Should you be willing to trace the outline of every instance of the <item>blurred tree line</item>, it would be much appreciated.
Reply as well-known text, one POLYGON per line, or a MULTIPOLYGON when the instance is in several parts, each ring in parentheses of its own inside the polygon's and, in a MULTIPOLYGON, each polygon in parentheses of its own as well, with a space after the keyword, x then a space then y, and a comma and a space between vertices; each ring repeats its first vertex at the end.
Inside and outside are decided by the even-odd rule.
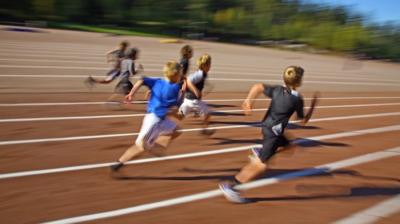
POLYGON ((1 21, 13 21, 42 20, 51 23, 71 23, 150 30, 157 32, 179 35, 190 34, 203 34, 229 41, 246 40, 290 40, 290 43, 303 43, 318 49, 326 49, 335 51, 352 53, 369 58, 400 60, 400 30, 398 25, 379 25, 366 24, 364 16, 353 13, 351 9, 339 6, 335 7, 317 4, 305 3, 299 0, 144 0, 21 0, 17 1, 0 1, 0 13, 1 21))

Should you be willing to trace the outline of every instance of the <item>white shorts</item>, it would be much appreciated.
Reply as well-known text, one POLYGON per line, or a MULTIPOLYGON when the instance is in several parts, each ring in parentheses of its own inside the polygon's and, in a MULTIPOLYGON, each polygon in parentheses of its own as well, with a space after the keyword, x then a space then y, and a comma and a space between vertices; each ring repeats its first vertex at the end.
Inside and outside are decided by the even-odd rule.
POLYGON ((193 100, 185 98, 182 104, 179 109, 179 111, 182 115, 187 116, 189 113, 194 112, 199 114, 200 115, 206 115, 210 112, 208 107, 206 103, 200 100, 196 100, 196 99, 193 100))
POLYGON ((171 135, 175 131, 177 127, 176 123, 168 119, 162 119, 157 116, 153 113, 149 113, 144 116, 144 117, 140 132, 137 138, 135 143, 138 145, 144 144, 143 145, 145 149, 150 149, 154 144, 156 140, 159 136, 166 135, 171 135))

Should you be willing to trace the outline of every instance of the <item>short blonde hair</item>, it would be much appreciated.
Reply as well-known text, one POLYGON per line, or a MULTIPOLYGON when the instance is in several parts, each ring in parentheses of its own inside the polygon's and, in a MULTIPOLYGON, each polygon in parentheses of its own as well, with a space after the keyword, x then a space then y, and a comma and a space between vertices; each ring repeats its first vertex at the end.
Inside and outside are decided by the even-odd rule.
POLYGON ((202 56, 197 59, 197 64, 199 69, 202 69, 207 66, 211 65, 211 56, 208 54, 203 54, 202 56))
POLYGON ((175 83, 179 81, 181 70, 181 66, 178 62, 174 61, 169 61, 164 65, 163 70, 164 75, 170 82, 174 82, 175 83))
POLYGON ((298 66, 290 66, 286 68, 283 75, 284 83, 285 81, 286 86, 293 88, 299 87, 300 86, 302 82, 302 78, 304 73, 304 69, 302 67, 298 66))
POLYGON ((184 45, 181 49, 181 51, 180 52, 182 57, 187 58, 188 58, 191 53, 193 52, 193 48, 189 45, 184 45))

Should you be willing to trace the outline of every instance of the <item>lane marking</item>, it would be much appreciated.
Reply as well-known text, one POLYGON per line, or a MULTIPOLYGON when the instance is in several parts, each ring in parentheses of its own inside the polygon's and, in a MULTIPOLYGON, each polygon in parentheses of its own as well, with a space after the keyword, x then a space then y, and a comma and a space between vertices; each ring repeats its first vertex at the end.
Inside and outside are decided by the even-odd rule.
POLYGON ((370 224, 375 223, 379 220, 390 216, 400 211, 400 194, 396 196, 386 200, 371 207, 362 211, 356 213, 346 218, 337 221, 332 224, 370 224))
MULTIPOLYGON (((84 102, 80 101, 82 102, 46 102, 24 103, 0 103, 0 107, 9 107, 32 106, 60 106, 81 105, 100 105, 108 103, 110 103, 105 101, 93 102, 87 101, 89 102, 84 102)), ((385 97, 375 96, 371 96, 369 97, 322 97, 318 99, 323 100, 356 100, 381 99, 400 99, 400 96, 391 96, 385 97)), ((243 101, 246 99, 242 98, 244 99, 206 99, 203 101, 210 102, 230 102, 243 101)), ((270 101, 270 99, 266 98, 263 98, 259 99, 255 99, 255 101, 270 101)), ((138 103, 147 103, 147 101, 132 101, 133 104, 138 103)), ((302 98, 305 100, 310 100, 313 98, 302 98)))
MULTIPOLYGON (((303 83, 318 84, 341 85, 353 85, 358 86, 356 85, 373 86, 396 86, 396 87, 400 86, 400 83, 380 82, 351 82, 329 81, 316 81, 308 80, 303 83)), ((25 68, 38 69, 42 68, 65 69, 71 69, 94 70, 99 70, 104 71, 109 70, 109 68, 89 67, 82 67, 60 66, 24 66, 4 65, 0 65, 0 68, 25 68)), ((253 79, 231 78, 212 78, 212 77, 207 80, 214 81, 221 81, 244 82, 265 82, 280 83, 283 81, 280 79, 253 79)), ((39 78, 81 78, 88 77, 85 75, 1 75, 0 77, 15 77, 20 78, 24 77, 39 78)), ((145 72, 160 72, 160 69, 146 69, 145 72)))
MULTIPOLYGON (((143 114, 131 114, 109 115, 98 115, 76 116, 53 117, 47 117, 25 118, 18 118, 0 119, 0 123, 25 122, 51 121, 74 120, 81 120, 86 119, 84 120, 95 119, 110 119, 115 118, 138 117, 142 117, 146 114, 142 113, 143 114)), ((321 109, 342 108, 349 108, 362 107, 391 106, 395 106, 400 105, 400 103, 382 103, 380 104, 365 104, 343 105, 337 105, 321 106, 317 106, 316 109, 321 109)), ((243 109, 235 109, 233 110, 228 110, 212 111, 215 113, 239 112, 243 112, 243 109)), ((267 108, 259 108, 257 109, 253 109, 253 111, 267 111, 267 108)), ((309 108, 308 106, 304 108, 309 108)))
MULTIPOLYGON (((213 155, 236 152, 248 150, 252 147, 257 147, 262 146, 259 144, 255 144, 253 145, 249 145, 236 147, 226 148, 215 150, 211 150, 200 152, 181 154, 169 156, 133 160, 126 163, 128 164, 138 164, 155 162, 197 157, 213 155)), ((83 170, 101 168, 107 167, 114 164, 116 164, 112 162, 104 163, 83 165, 66 167, 46 169, 41 170, 25 171, 16 172, 12 173, 6 173, 0 174, 0 179, 7 179, 11 178, 31 176, 47 174, 66 172, 83 170)), ((375 134, 385 132, 396 131, 400 130, 400 125, 394 125, 392 126, 387 126, 376 128, 358 130, 324 135, 319 136, 307 137, 308 140, 318 141, 325 140, 357 136, 371 134, 375 134)), ((298 144, 306 140, 299 139, 301 140, 294 140, 292 144, 298 144)))
MULTIPOLYGON (((133 136, 137 136, 139 133, 121 133, 119 134, 111 134, 95 135, 83 136, 61 137, 54 138, 32 139, 18 140, 0 141, 0 146, 5 145, 26 144, 39 143, 50 142, 69 141, 86 140, 108 138, 122 137, 133 136)), ((309 120, 309 122, 316 122, 327 121, 340 120, 359 119, 376 117, 393 116, 399 116, 400 112, 392 112, 390 113, 367 114, 361 115, 342 116, 336 117, 332 117, 318 118, 309 120)), ((231 129, 249 127, 257 127, 261 124, 256 122, 251 125, 232 125, 209 127, 206 129, 210 130, 214 130, 231 129)), ((180 132, 191 132, 200 131, 204 128, 192 128, 190 129, 181 129, 180 132)), ((298 121, 293 121, 289 123, 298 123, 298 121)))
MULTIPOLYGON (((270 178, 262 179, 238 186, 237 189, 243 190, 247 190, 279 183, 281 182, 319 174, 328 173, 335 170, 362 164, 396 156, 400 156, 400 147, 393 148, 378 152, 363 155, 322 165, 307 169, 275 176, 270 178)), ((100 219, 109 218, 146 211, 192 202, 222 196, 222 192, 219 190, 211 190, 203 192, 154 202, 120 209, 86 215, 85 215, 45 222, 47 224, 55 224, 78 223, 96 220, 100 219)))
MULTIPOLYGON (((57 63, 61 63, 90 64, 95 64, 105 66, 103 65, 108 64, 102 60, 91 61, 85 60, 63 60, 27 58, 0 58, 0 61, 19 62, 44 62, 48 63, 50 62, 57 63)), ((331 76, 317 75, 320 72, 310 71, 307 74, 307 78, 327 79, 340 80, 352 80, 367 81, 390 82, 399 82, 400 80, 388 79, 381 79, 364 77, 354 76, 349 76, 341 77, 333 76, 334 72, 333 71, 331 76)), ((276 70, 268 69, 252 69, 252 71, 246 70, 246 76, 271 77, 280 77, 280 71, 276 70)), ((215 65, 214 64, 212 74, 224 74, 239 75, 243 76, 243 73, 237 71, 237 69, 232 70, 232 66, 228 65, 215 65)), ((155 60, 142 60, 139 62, 146 66, 145 70, 150 69, 157 69, 162 68, 163 64, 161 63, 155 63, 154 64, 155 60)), ((14 66, 19 66, 18 64, 14 66)))

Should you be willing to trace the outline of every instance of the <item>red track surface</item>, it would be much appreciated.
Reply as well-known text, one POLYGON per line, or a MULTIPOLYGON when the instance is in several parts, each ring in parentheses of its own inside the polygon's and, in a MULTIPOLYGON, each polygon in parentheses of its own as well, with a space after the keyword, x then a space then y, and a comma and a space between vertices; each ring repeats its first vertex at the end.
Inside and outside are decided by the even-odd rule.
MULTIPOLYGON (((133 114, 144 113, 145 104, 133 104, 122 110, 110 110, 101 105, 29 106, 1 106, 6 103, 73 102, 92 102, 103 101, 107 98, 112 86, 102 86, 89 93, 82 84, 84 77, 90 74, 105 74, 103 53, 122 39, 126 39, 141 49, 141 60, 148 75, 158 75, 165 60, 176 59, 180 44, 162 45, 158 39, 133 37, 113 37, 90 33, 49 30, 45 33, 19 33, 0 31, 0 107, 0 119, 133 114), (17 77, 21 75, 52 75, 52 78, 34 77, 17 77), (34 68, 34 66, 62 66, 71 68, 64 69, 49 67, 34 68), (66 75, 74 75, 82 77, 61 78, 66 75), (86 67, 99 67, 98 71, 86 67)), ((128 180, 117 180, 110 178, 108 168, 102 168, 4 179, 0 179, 0 220, 4 223, 34 223, 55 220, 96 213, 139 205, 216 189, 219 181, 227 176, 235 174, 246 162, 248 152, 237 152, 217 155, 130 165, 123 170, 128 180)), ((391 158, 350 167, 322 175, 301 178, 255 189, 244 191, 244 196, 253 198, 256 202, 243 205, 232 205, 222 197, 209 199, 111 218, 92 221, 97 223, 330 223, 375 205, 400 193, 400 158, 396 156, 391 158)), ((278 80, 284 67, 291 64, 303 65, 306 71, 303 93, 305 97, 310 97, 315 89, 322 93, 320 104, 313 118, 323 118, 400 112, 400 96, 400 87, 399 65, 374 62, 361 62, 330 56, 313 55, 215 43, 190 42, 194 47, 196 56, 203 52, 209 52, 213 57, 213 67, 210 73, 213 78, 257 79, 278 80), (340 108, 323 108, 331 105, 344 106, 340 108), (344 97, 348 99, 326 99, 332 97, 344 97), (348 64, 353 65, 349 71, 348 64)), ((115 161, 134 140, 135 136, 126 137, 4 145, 0 145, 0 174, 110 162, 115 161)), ((271 162, 268 177, 400 146, 400 130, 332 139, 298 147, 294 155, 279 155, 271 162)), ((1 122, 0 142, 6 141, 139 132, 141 117, 119 118, 43 121, 1 122)), ((259 127, 242 127, 219 130, 210 138, 204 138, 196 131, 186 132, 171 145, 166 154, 173 155, 212 150, 255 144, 261 137, 259 127)), ((301 138, 395 125, 400 125, 400 115, 367 118, 312 122, 305 128, 287 130, 290 135, 301 138)), ((210 80, 215 86, 205 99, 243 99, 249 87, 255 81, 210 80)), ((244 116, 239 112, 227 112, 222 116, 214 116, 212 127, 245 124, 259 121, 265 112, 256 112, 251 116, 244 116)), ((214 110, 239 110, 241 101, 209 102, 214 110)), ((200 128, 198 119, 190 118, 181 123, 182 128, 200 128)), ((379 220, 379 223, 400 223, 400 212, 379 220)), ((256 102, 256 108, 267 108, 268 101, 256 102)), ((153 158, 153 154, 146 154, 141 158, 153 158)))

